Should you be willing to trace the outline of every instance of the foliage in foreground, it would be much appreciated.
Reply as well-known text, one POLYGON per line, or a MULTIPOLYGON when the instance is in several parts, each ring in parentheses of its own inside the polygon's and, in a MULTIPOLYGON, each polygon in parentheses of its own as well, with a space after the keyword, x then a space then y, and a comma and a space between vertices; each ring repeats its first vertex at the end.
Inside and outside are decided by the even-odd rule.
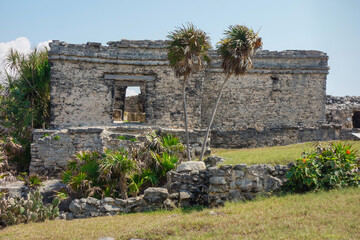
POLYGON ((253 67, 251 57, 255 54, 257 50, 261 49, 262 45, 262 39, 251 29, 245 26, 241 25, 235 25, 230 27, 224 32, 225 36, 217 45, 217 50, 222 59, 222 65, 223 71, 226 75, 226 76, 219 91, 217 99, 215 105, 211 114, 210 120, 208 124, 206 133, 203 141, 202 146, 200 157, 200 161, 202 160, 204 153, 209 134, 216 112, 218 106, 224 89, 226 85, 229 80, 231 75, 237 76, 241 76, 245 74, 245 73, 253 67))
POLYGON ((10 198, 6 198, 5 193, 1 193, 0 200, 0 225, 5 227, 8 226, 21 223, 36 222, 44 221, 47 219, 53 219, 59 216, 59 209, 60 199, 55 197, 51 204, 44 205, 42 199, 43 198, 39 190, 35 190, 28 193, 27 197, 18 199, 10 198))
POLYGON ((124 149, 112 150, 107 149, 103 154, 95 151, 85 151, 77 153, 75 160, 70 160, 66 170, 62 174, 62 181, 68 185, 68 192, 70 196, 78 198, 90 196, 101 197, 121 197, 125 199, 130 195, 136 196, 147 187, 161 185, 166 182, 166 173, 176 167, 179 162, 184 156, 183 152, 184 148, 177 137, 175 137, 170 134, 164 134, 161 136, 154 134, 148 136, 147 141, 142 148, 128 150, 124 149))
POLYGON ((189 135, 188 130, 186 89, 189 78, 192 73, 195 73, 204 68, 205 63, 209 64, 211 60, 208 51, 211 47, 210 40, 206 33, 200 29, 196 28, 192 23, 188 23, 188 24, 177 29, 169 33, 168 38, 169 39, 167 48, 168 52, 167 55, 170 65, 174 70, 175 76, 178 78, 183 77, 182 86, 182 90, 184 110, 184 119, 186 135, 187 158, 189 162, 190 160, 189 135))
POLYGON ((317 145, 317 149, 311 152, 305 152, 302 158, 297 159, 294 167, 291 168, 287 174, 288 181, 285 186, 287 190, 295 192, 301 192, 324 189, 328 190, 341 187, 352 186, 356 186, 360 187, 360 160, 357 155, 357 151, 352 149, 350 145, 339 142, 337 143, 331 143, 327 146, 324 147, 319 144, 317 145))
POLYGON ((21 146, 17 152, 8 155, 11 161, 17 165, 18 171, 28 171, 30 160, 30 155, 31 133, 33 128, 40 128, 48 126, 49 121, 50 91, 50 65, 48 61, 48 57, 47 50, 39 51, 35 49, 27 55, 11 49, 6 58, 5 63, 9 68, 11 72, 7 74, 7 82, 0 95, 0 123, 9 130, 4 137, 5 143, 12 143, 21 146))
POLYGON ((280 197, 274 197, 247 202, 226 203, 225 207, 213 209, 192 208, 188 209, 178 209, 171 211, 158 211, 147 213, 128 214, 111 217, 102 217, 64 221, 48 221, 43 223, 12 226, 0 232, 1 239, 88 239, 110 238, 121 239, 229 239, 360 239, 360 226, 358 222, 360 215, 360 188, 347 188, 338 190, 314 192, 303 194, 293 194, 280 197))

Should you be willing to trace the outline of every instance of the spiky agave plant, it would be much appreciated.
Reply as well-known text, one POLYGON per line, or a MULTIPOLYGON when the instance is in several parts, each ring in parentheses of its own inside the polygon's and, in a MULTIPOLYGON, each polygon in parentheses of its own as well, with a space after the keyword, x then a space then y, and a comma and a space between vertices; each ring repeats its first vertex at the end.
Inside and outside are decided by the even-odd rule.
POLYGON ((235 25, 230 27, 224 32, 225 36, 217 45, 217 50, 222 59, 222 65, 221 65, 226 76, 221 88, 209 122, 206 134, 203 143, 201 153, 199 160, 202 160, 209 133, 214 119, 215 114, 225 86, 232 75, 239 76, 243 76, 247 71, 253 67, 251 57, 255 54, 257 50, 261 49, 262 45, 262 39, 253 30, 241 25, 235 25))
POLYGON ((209 38, 205 32, 201 30, 196 28, 191 22, 169 33, 168 38, 168 58, 170 65, 174 70, 175 76, 179 78, 183 77, 183 82, 182 86, 184 110, 184 115, 186 135, 187 155, 188 161, 190 161, 189 141, 188 130, 187 110, 186 103, 186 88, 188 80, 191 74, 192 73, 200 71, 204 66, 205 63, 210 63, 210 58, 207 52, 211 47, 210 43, 209 38))

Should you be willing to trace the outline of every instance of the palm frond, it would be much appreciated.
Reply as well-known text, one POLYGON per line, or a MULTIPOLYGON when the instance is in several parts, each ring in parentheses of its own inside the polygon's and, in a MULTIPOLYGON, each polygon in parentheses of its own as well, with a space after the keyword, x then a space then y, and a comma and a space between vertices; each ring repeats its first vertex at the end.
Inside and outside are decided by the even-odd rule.
POLYGON ((217 46, 217 50, 221 57, 223 58, 222 67, 225 73, 229 75, 233 74, 237 76, 245 74, 247 71, 253 67, 251 59, 251 56, 255 54, 257 50, 261 49, 262 45, 262 39, 253 30, 241 25, 235 25, 229 27, 229 29, 224 32, 225 36, 222 40, 218 42, 217 46))
POLYGON ((207 53, 208 50, 211 49, 210 39, 205 32, 201 30, 196 28, 192 23, 189 23, 169 33, 168 38, 169 40, 167 50, 168 48, 168 59, 170 63, 170 66, 174 68, 175 73, 176 77, 188 76, 192 73, 203 68, 205 63, 210 64, 210 58, 207 53))

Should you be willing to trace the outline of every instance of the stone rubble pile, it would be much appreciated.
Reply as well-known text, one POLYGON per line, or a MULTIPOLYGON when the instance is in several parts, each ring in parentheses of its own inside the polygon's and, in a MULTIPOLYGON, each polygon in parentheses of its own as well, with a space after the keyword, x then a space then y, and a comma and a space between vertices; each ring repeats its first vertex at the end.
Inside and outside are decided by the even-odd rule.
MULTIPOLYGON (((91 197, 73 200, 69 207, 71 213, 63 213, 61 217, 67 219, 114 215, 121 213, 125 213, 151 211, 159 209, 173 209, 177 207, 185 207, 197 205, 216 207, 224 205, 224 201, 239 201, 250 200, 259 195, 269 195, 279 192, 281 188, 286 180, 286 173, 290 168, 292 163, 287 165, 279 165, 273 166, 269 164, 261 164, 249 166, 245 164, 232 165, 212 166, 206 167, 204 162, 191 161, 182 163, 178 166, 176 170, 168 173, 166 188, 147 188, 142 195, 125 200, 116 198, 116 199, 107 197, 101 200, 96 199, 91 197)), ((217 157, 209 157, 205 162, 211 163, 224 161, 217 157)))

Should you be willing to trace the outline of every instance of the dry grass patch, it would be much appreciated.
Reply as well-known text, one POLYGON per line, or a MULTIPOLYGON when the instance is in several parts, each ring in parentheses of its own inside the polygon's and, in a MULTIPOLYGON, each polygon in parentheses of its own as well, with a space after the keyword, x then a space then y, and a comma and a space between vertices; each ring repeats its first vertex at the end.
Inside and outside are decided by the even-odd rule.
POLYGON ((360 239, 360 225, 358 224, 360 216, 360 188, 350 188, 335 191, 312 193, 300 195, 290 195, 256 200, 251 202, 229 203, 223 208, 211 209, 194 208, 190 209, 170 211, 160 211, 149 213, 132 214, 110 217, 105 217, 68 221, 63 220, 14 226, 3 230, 0 234, 0 239, 97 239, 105 236, 120 239, 140 238, 147 239, 325 239, 360 239))
MULTIPOLYGON (((239 149, 213 149, 212 154, 226 158, 224 164, 232 164, 247 163, 248 165, 259 164, 264 164, 264 163, 276 165, 277 164, 283 164, 285 165, 291 162, 300 157, 302 153, 305 150, 309 151, 314 149, 314 142, 302 143, 289 145, 285 146, 265 147, 261 148, 239 149)), ((360 150, 360 141, 343 141, 352 145, 354 149, 360 150)), ((326 145, 330 142, 319 142, 324 145, 326 145)))

